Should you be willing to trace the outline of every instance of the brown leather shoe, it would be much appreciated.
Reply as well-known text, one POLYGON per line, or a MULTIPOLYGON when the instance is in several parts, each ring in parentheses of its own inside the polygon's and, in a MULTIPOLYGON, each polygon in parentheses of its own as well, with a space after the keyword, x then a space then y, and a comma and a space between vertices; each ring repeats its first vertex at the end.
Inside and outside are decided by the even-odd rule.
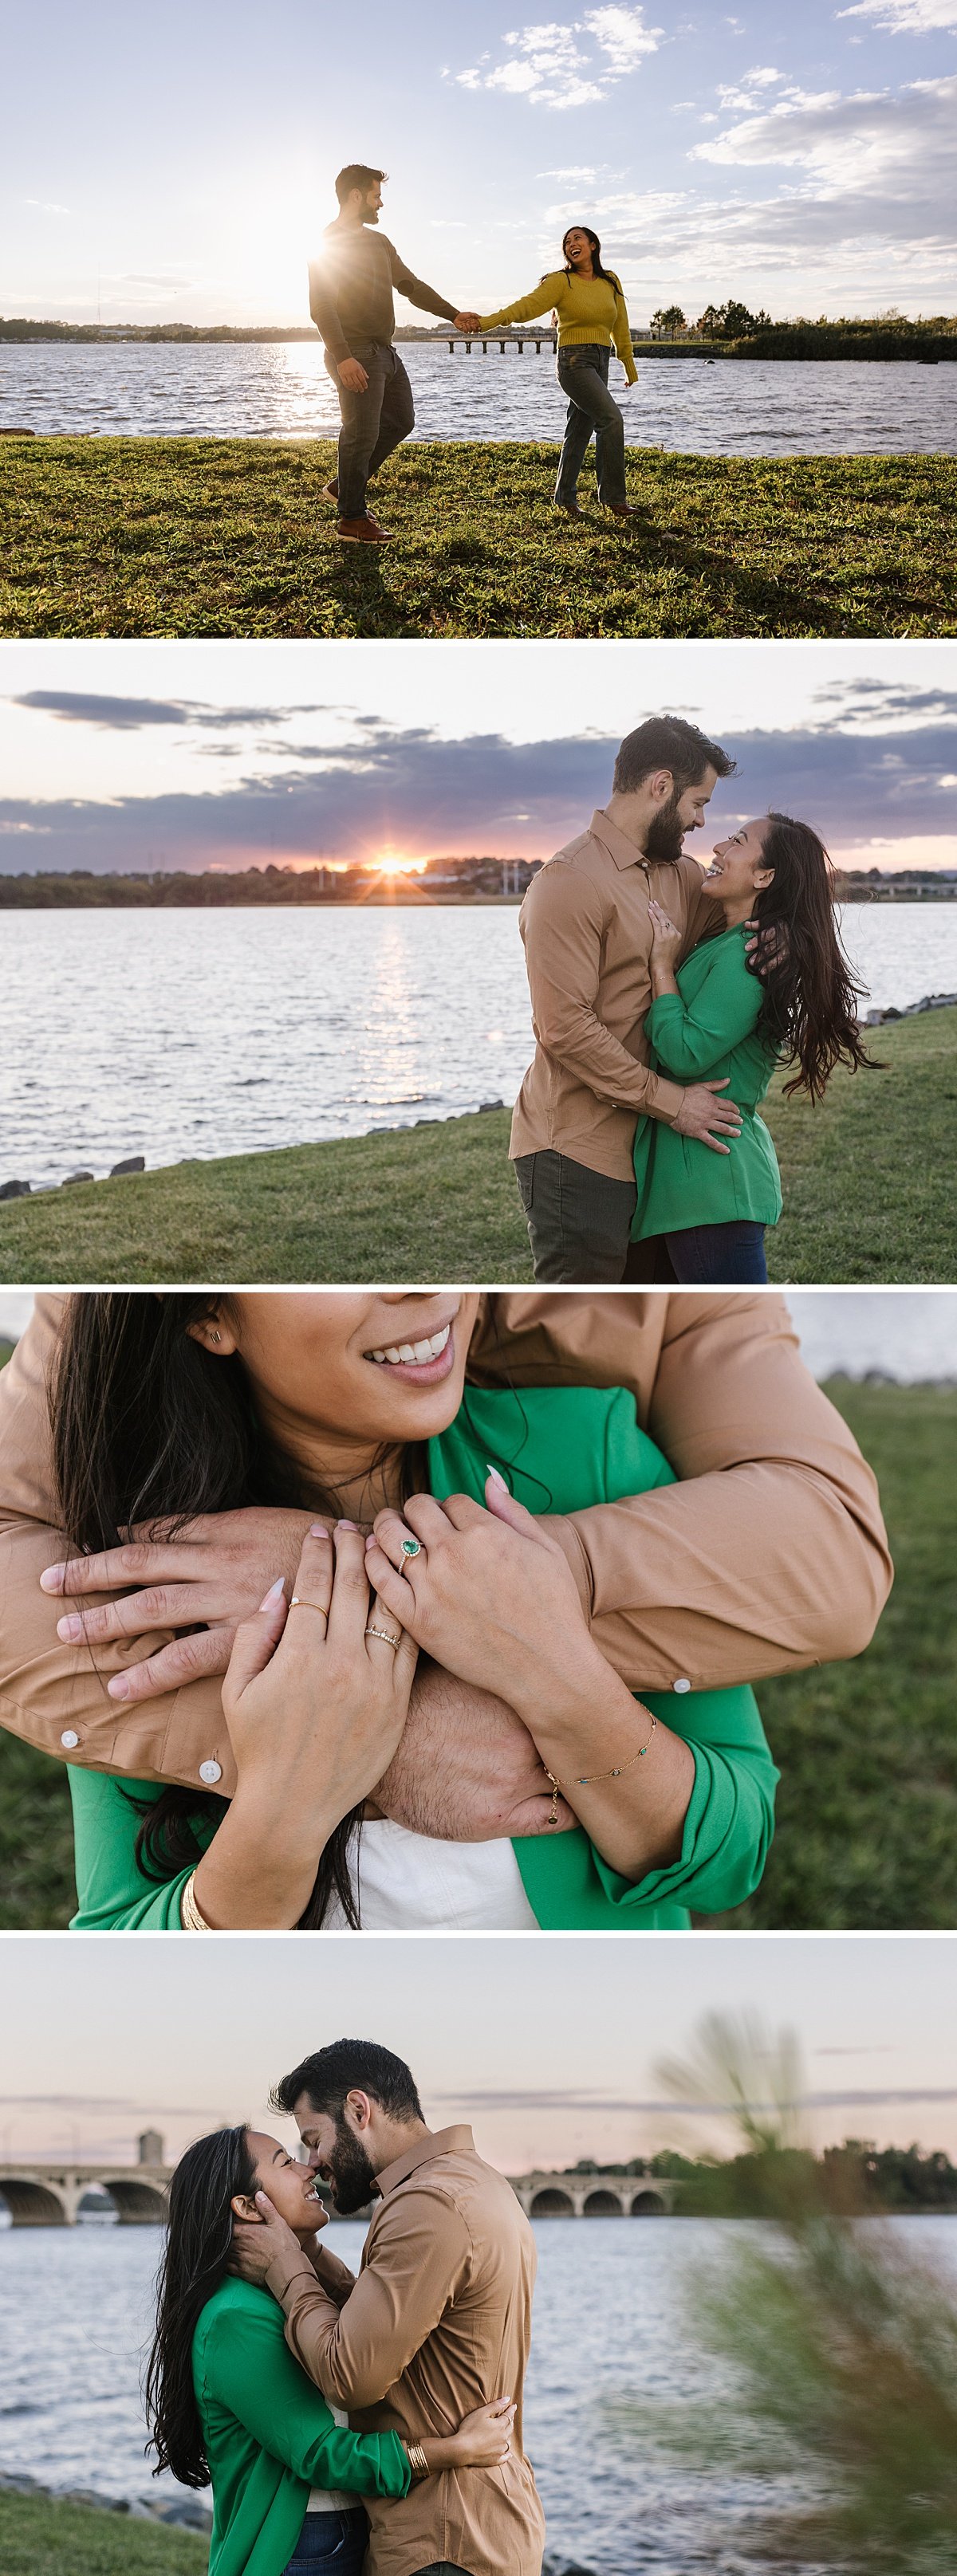
POLYGON ((577 502, 573 504, 568 504, 555 501, 553 506, 565 515, 569 515, 578 519, 584 519, 586 514, 577 502))
POLYGON ((368 513, 359 518, 339 520, 337 533, 341 541, 348 543, 375 545, 384 545, 392 540, 392 533, 382 528, 368 513))
POLYGON ((645 515, 640 506, 625 502, 625 504, 611 504, 605 505, 613 515, 624 518, 638 517, 645 515))
POLYGON ((322 495, 334 502, 338 502, 339 492, 337 479, 333 478, 321 487, 322 495))

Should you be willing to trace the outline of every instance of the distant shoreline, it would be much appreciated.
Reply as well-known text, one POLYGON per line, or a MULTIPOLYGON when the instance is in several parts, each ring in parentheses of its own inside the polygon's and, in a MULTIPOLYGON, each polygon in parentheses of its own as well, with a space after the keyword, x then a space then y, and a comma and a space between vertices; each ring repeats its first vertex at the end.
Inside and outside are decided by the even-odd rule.
MULTIPOLYGON (((905 361, 933 364, 957 361, 957 317, 939 316, 927 321, 888 321, 876 318, 855 322, 784 322, 753 330, 742 338, 705 337, 692 330, 670 338, 648 330, 632 330, 632 346, 639 357, 726 359, 905 361)), ((131 324, 72 323, 0 317, 0 346, 52 345, 127 349, 131 346, 319 344, 312 325, 265 326, 185 323, 131 324)), ((452 339, 461 345, 555 343, 550 322, 540 322, 463 334, 450 325, 429 329, 399 324, 394 335, 398 343, 442 347, 452 339)))
MULTIPOLYGON (((387 876, 380 882, 359 868, 329 885, 331 870, 264 867, 228 874, 221 871, 92 873, 25 872, 14 876, 0 875, 0 911, 28 910, 187 909, 431 909, 452 905, 470 909, 488 905, 517 907, 542 861, 463 860, 459 884, 446 875, 387 876), (511 883, 494 884, 493 871, 510 871, 511 883)), ((957 902, 957 878, 872 872, 839 880, 836 896, 840 903, 957 902)), ((455 869, 458 862, 437 860, 436 869, 455 869)))

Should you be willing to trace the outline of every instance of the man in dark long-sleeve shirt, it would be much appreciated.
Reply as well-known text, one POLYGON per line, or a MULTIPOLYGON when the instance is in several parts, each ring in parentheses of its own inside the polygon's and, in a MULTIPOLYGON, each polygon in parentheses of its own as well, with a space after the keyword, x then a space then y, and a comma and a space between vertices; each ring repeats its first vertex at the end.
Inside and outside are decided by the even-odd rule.
POLYGON ((327 368, 337 388, 342 416, 336 483, 326 487, 339 506, 339 536, 347 542, 383 544, 389 536, 367 509, 367 484, 394 448, 411 433, 415 418, 411 382, 392 344, 395 325, 394 288, 420 309, 455 322, 457 309, 411 273, 390 241, 377 231, 384 173, 350 164, 335 179, 340 215, 326 230, 320 255, 310 266, 310 312, 324 342, 327 368))

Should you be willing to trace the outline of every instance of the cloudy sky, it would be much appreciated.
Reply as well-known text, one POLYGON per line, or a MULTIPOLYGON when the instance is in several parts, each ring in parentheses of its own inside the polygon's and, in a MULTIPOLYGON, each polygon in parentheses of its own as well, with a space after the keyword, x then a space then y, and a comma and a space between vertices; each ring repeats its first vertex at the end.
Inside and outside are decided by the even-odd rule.
POLYGON ((310 864, 444 853, 547 854, 575 831, 609 792, 615 747, 623 732, 662 705, 692 717, 733 751, 739 774, 719 787, 697 855, 739 820, 772 804, 815 824, 838 861, 862 866, 957 865, 957 684, 947 644, 729 644, 659 643, 459 644, 440 656, 399 645, 351 643, 346 661, 336 644, 0 644, 0 867, 5 871, 310 864))
POLYGON ((384 2040, 412 2063, 433 2125, 471 2116, 483 2152, 509 2171, 591 2154, 604 2161, 687 2139, 726 2144, 730 2134, 712 2114, 675 2115, 658 2071, 662 2058, 685 2052, 704 2013, 758 2014, 770 2036, 789 2026, 801 2042, 807 2133, 819 2143, 849 2135, 957 2149, 957 2049, 946 2037, 952 1964, 948 1940, 932 1936, 709 1935, 628 1940, 602 1935, 524 1940, 499 1936, 325 1936, 321 1949, 280 1936, 244 1936, 193 1947, 151 1936, 111 1944, 93 1936, 6 1936, 4 2094, 0 2104, 0 2153, 93 2150, 128 2156, 139 2128, 156 2120, 174 2153, 205 2127, 263 2113, 270 2084, 308 2050, 348 2030, 384 2040), (653 1945, 654 1974, 642 1962, 653 1945))
POLYGON ((334 209, 331 182, 338 165, 356 156, 391 171, 386 222, 412 265, 450 297, 485 308, 525 290, 553 257, 564 226, 576 215, 596 224, 625 279, 636 321, 676 297, 690 314, 732 292, 775 314, 947 310, 953 299, 957 0, 813 0, 786 12, 773 0, 739 0, 739 7, 619 0, 542 20, 515 18, 510 0, 418 0, 412 9, 366 0, 359 45, 343 44, 341 14, 329 0, 277 0, 265 16, 247 0, 169 0, 160 20, 106 0, 79 11, 62 0, 14 13, 4 47, 8 92, 18 105, 7 132, 0 200, 0 310, 79 319, 118 319, 302 321, 306 255, 334 209))

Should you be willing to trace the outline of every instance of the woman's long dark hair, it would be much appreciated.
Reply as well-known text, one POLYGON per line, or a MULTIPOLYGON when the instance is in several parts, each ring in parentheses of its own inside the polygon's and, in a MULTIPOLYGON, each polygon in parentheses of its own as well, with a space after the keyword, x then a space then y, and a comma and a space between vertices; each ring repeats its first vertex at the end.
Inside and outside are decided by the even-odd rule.
POLYGON ((157 2283, 157 2324, 144 2381, 145 2410, 156 2460, 155 2476, 168 2469, 184 2485, 198 2489, 211 2483, 192 2371, 192 2340, 202 2310, 227 2275, 232 2245, 234 2195, 252 2196, 255 2190, 255 2169, 245 2125, 204 2137, 189 2147, 176 2167, 170 2188, 168 2230, 157 2283))
POLYGON ((752 919, 759 937, 748 964, 762 982, 765 996, 757 1031, 780 1056, 797 1068, 784 1092, 806 1091, 813 1103, 819 1101, 838 1062, 855 1070, 876 1065, 861 1041, 856 1005, 860 991, 841 945, 834 918, 833 870, 826 848, 811 827, 773 811, 761 855, 761 866, 774 869, 772 884, 758 892, 752 919))
POLYGON ((562 243, 562 256, 566 266, 570 271, 570 263, 567 257, 566 245, 572 231, 578 231, 584 234, 591 248, 593 273, 595 277, 606 278, 615 285, 619 281, 602 265, 600 240, 596 233, 588 226, 582 223, 574 223, 567 228, 562 243))
MULTIPOLYGON (((162 1525, 166 1536, 197 1516, 255 1504, 310 1509, 334 1518, 340 1508, 335 1493, 307 1479, 301 1467, 267 1440, 257 1420, 246 1370, 238 1357, 216 1358, 191 1337, 188 1327, 228 1308, 229 1300, 211 1293, 79 1292, 70 1300, 50 1397, 54 1472, 61 1518, 68 1540, 83 1553, 124 1544, 135 1525, 162 1525)), ((143 1813, 135 1850, 143 1874, 162 1882, 200 1861, 204 1845, 196 1830, 201 1820, 221 1821, 226 1803, 213 1794, 178 1786, 167 1788, 143 1813)), ((319 1928, 336 1897, 351 1928, 358 1928, 348 1854, 362 1813, 357 1808, 339 1824, 322 1853, 312 1894, 297 1928, 319 1928)), ((411 1448, 403 1461, 403 1494, 425 1482, 422 1452, 411 1448)))

